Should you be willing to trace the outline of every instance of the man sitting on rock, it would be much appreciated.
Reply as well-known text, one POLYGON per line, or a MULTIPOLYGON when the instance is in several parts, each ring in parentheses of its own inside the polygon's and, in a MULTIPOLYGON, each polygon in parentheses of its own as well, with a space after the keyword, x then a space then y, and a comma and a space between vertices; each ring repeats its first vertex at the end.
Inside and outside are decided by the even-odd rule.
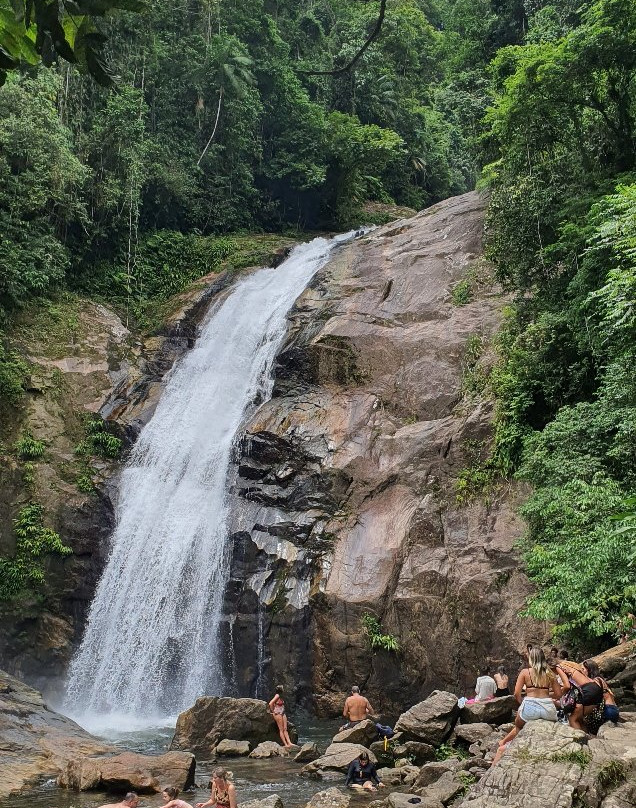
POLYGON ((125 796, 121 802, 108 804, 100 806, 98 808, 136 808, 139 804, 139 799, 138 795, 134 792, 128 792, 125 796))
POLYGON ((364 720, 373 713, 372 707, 367 699, 360 694, 360 688, 354 685, 351 689, 351 695, 345 700, 343 712, 343 716, 347 719, 347 723, 340 728, 341 731, 352 727, 364 720))

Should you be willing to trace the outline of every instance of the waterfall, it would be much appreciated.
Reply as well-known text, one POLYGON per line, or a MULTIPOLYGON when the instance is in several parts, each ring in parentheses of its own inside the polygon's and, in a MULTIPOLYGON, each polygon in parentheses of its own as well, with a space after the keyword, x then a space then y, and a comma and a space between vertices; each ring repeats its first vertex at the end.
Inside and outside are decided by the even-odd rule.
POLYGON ((194 348, 173 368, 153 417, 141 433, 122 474, 111 551, 92 604, 83 640, 70 666, 64 709, 84 722, 98 715, 155 719, 189 707, 201 694, 219 695, 225 692, 218 636, 224 590, 229 570, 227 539, 228 496, 233 446, 246 415, 271 395, 273 361, 285 335, 287 313, 316 270, 325 264, 333 247, 352 237, 348 234, 332 240, 320 238, 295 248, 288 259, 277 268, 261 269, 243 277, 226 299, 209 312, 194 348))

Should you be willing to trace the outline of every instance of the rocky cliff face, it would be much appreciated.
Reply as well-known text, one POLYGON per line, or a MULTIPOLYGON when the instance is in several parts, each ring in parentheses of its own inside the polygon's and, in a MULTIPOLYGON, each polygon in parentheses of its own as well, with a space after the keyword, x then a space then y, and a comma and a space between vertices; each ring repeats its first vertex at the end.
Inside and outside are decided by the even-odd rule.
POLYGON ((80 475, 89 476, 75 450, 86 435, 84 420, 88 415, 109 420, 110 429, 122 438, 125 451, 155 410, 164 377, 176 359, 193 345, 199 323, 210 303, 229 285, 229 274, 204 276, 195 286, 171 302, 162 326, 144 341, 134 336, 114 313, 98 304, 70 296, 24 318, 17 326, 14 344, 28 360, 32 371, 24 405, 0 417, 0 551, 9 555, 14 551, 12 520, 21 506, 32 500, 43 504, 46 524, 56 530, 74 553, 66 557, 52 556, 46 560, 46 580, 42 590, 14 605, 0 604, 0 664, 9 672, 27 681, 55 697, 74 649, 81 638, 89 606, 109 550, 108 539, 113 527, 113 503, 117 490, 119 461, 92 457, 89 472, 94 491, 83 491, 77 486, 80 475), (44 445, 44 455, 28 466, 17 457, 14 448, 19 437, 27 431, 44 445))
POLYGON ((493 284, 481 251, 485 201, 473 193, 443 203, 408 220, 388 225, 343 249, 315 279, 294 307, 288 340, 277 361, 275 395, 250 420, 238 456, 231 578, 226 595, 228 641, 234 650, 236 690, 247 695, 279 680, 326 715, 341 709, 343 691, 356 681, 386 713, 415 701, 436 688, 470 688, 483 661, 517 663, 525 642, 543 640, 543 626, 526 624, 522 635, 518 614, 530 589, 513 548, 522 528, 515 514, 518 494, 514 489, 495 490, 459 505, 456 482, 488 452, 493 408, 474 391, 489 362, 489 345, 500 324, 505 300, 493 284), (369 613, 399 640, 401 652, 371 652, 360 618, 369 613))

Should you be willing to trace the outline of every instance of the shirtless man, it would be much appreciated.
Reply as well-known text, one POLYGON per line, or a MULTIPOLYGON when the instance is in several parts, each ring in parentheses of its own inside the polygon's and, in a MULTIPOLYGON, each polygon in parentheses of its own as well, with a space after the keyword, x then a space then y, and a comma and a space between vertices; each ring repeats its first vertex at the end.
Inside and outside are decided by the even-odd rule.
POLYGON ((345 701, 343 712, 343 716, 347 719, 347 723, 340 729, 345 729, 353 726, 363 720, 372 715, 373 711, 371 706, 368 700, 360 694, 360 688, 354 685, 351 690, 351 695, 345 701))
POLYGON ((100 806, 98 808, 137 808, 139 803, 139 799, 138 795, 134 792, 128 792, 125 796, 121 802, 108 804, 100 806))

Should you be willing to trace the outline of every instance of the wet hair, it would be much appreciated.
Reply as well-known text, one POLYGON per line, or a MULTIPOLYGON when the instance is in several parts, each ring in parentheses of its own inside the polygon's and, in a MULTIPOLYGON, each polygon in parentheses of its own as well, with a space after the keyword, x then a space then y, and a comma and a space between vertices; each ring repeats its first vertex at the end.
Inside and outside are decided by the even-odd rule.
POLYGON ((526 646, 526 651, 529 653, 533 648, 534 647, 532 643, 528 643, 526 646))
POLYGON ((361 693, 360 692, 360 690, 359 686, 355 685, 351 687, 351 692, 357 694, 361 693))
POLYGON ((215 778, 224 780, 228 780, 228 775, 229 775, 228 771, 222 768, 218 768, 213 770, 212 774, 212 778, 215 778))
POLYGON ((140 799, 139 798, 136 792, 128 792, 125 796, 123 800, 123 802, 130 802, 136 800, 140 799))
POLYGON ((568 649, 563 649, 559 652, 559 656, 561 659, 568 660, 569 658, 569 654, 567 650, 568 649))
POLYGON ((489 676, 490 674, 490 667, 488 665, 481 667, 479 670, 479 675, 482 676, 489 676))
POLYGON ((529 653, 529 669, 534 675, 534 687, 542 688, 546 688, 554 678, 554 674, 550 670, 543 651, 540 647, 532 647, 529 653))
POLYGON ((593 659, 589 659, 582 662, 587 671, 589 678, 594 679, 600 676, 601 673, 598 665, 593 659))
POLYGON ((282 684, 278 684, 275 688, 278 694, 280 694, 284 692, 284 687, 282 684))
POLYGON ((551 657, 555 657, 558 656, 558 649, 556 646, 552 646, 550 650, 550 655, 551 657))
POLYGON ((506 675, 505 667, 503 665, 499 665, 497 669, 497 673, 500 675, 506 675))
POLYGON ((359 760, 369 760, 369 754, 365 751, 364 751, 360 753, 358 757, 359 760))
POLYGON ((163 793, 167 794, 171 799, 176 799, 180 792, 178 788, 174 786, 169 786, 163 789, 163 793))

